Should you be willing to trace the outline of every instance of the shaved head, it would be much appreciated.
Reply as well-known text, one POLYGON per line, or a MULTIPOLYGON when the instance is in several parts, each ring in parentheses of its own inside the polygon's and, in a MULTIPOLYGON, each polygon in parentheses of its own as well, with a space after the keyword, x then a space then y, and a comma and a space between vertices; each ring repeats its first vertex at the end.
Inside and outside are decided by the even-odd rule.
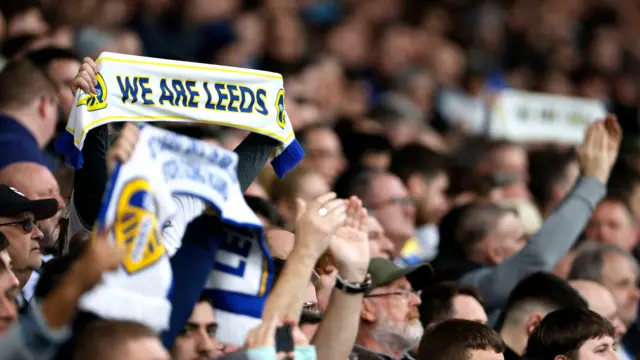
POLYGON ((59 229, 58 224, 62 211, 65 207, 65 203, 60 194, 60 188, 58 183, 51 171, 46 167, 40 164, 28 162, 19 162, 7 166, 0 170, 0 184, 5 184, 13 187, 24 194, 28 199, 35 200, 53 198, 58 201, 59 212, 51 218, 40 221, 40 226, 44 236, 41 246, 48 248, 54 246, 59 237, 59 229))

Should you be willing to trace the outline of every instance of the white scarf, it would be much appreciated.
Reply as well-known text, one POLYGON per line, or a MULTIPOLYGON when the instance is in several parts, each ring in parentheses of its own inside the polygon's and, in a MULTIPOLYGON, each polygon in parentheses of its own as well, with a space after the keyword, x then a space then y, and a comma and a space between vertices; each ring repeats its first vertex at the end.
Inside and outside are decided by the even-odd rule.
MULTIPOLYGON (((104 318, 139 321, 159 331, 168 328, 171 305, 167 299, 173 281, 170 261, 160 235, 164 223, 174 215, 175 206, 172 196, 178 194, 196 197, 216 208, 222 220, 240 227, 257 230, 256 234, 262 234, 260 221, 244 200, 237 178, 237 153, 161 129, 146 125, 141 129, 139 141, 130 160, 116 168, 109 181, 98 222, 100 228, 114 228, 111 237, 126 247, 127 256, 118 270, 103 275, 102 283, 82 297, 80 307, 104 318)), ((218 283, 207 286, 223 291, 237 289, 245 281, 249 284, 261 282, 268 270, 269 255, 260 251, 255 257, 262 259, 248 264, 247 274, 255 274, 255 279, 248 277, 239 282, 237 278, 226 278, 220 274, 216 276, 218 283)), ((259 320, 252 321, 250 316, 246 323, 222 324, 222 332, 236 332, 243 328, 242 335, 259 320)), ((266 249, 262 236, 253 239, 256 243, 254 249, 266 249)), ((256 300, 256 306, 261 306, 263 300, 256 300)), ((267 297, 264 293, 259 298, 267 297)))
POLYGON ((268 136, 279 141, 281 145, 272 155, 272 166, 280 178, 301 160, 304 154, 296 139, 285 108, 285 99, 282 75, 270 72, 127 55, 103 52, 96 61, 98 68, 96 94, 87 94, 79 89, 66 129, 58 140, 56 147, 67 155, 71 165, 78 168, 82 165, 81 151, 87 132, 96 127, 113 122, 132 121, 136 122, 159 121, 194 122, 223 125, 248 130, 268 136))

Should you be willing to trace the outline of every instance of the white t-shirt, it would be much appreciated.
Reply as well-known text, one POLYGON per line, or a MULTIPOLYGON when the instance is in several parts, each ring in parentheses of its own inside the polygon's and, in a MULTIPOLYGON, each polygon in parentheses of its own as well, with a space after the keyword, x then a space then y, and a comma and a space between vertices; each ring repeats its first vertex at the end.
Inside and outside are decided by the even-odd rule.
MULTIPOLYGON (((203 212, 205 208, 204 202, 198 198, 192 196, 182 195, 172 196, 176 207, 176 212, 167 224, 164 225, 163 232, 163 237, 166 250, 169 256, 173 256, 177 250, 181 245, 181 241, 188 224, 203 212)), ((70 240, 77 232, 91 231, 91 229, 86 227, 80 217, 76 210, 72 194, 71 203, 69 209, 69 220, 64 253, 67 253, 70 240)))
MULTIPOLYGON (((27 302, 30 302, 34 295, 36 286, 40 278, 40 273, 33 271, 28 281, 22 290, 22 294, 27 302)), ((42 263, 43 267, 46 262, 48 262, 55 257, 52 255, 41 255, 42 263)))

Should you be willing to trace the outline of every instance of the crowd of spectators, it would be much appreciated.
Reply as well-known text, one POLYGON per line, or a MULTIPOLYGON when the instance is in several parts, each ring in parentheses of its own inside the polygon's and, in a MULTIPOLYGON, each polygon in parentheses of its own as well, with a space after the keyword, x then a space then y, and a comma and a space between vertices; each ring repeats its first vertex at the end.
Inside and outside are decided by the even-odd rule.
MULTIPOLYGON (((640 219, 640 108, 640 1, 619 0, 0 0, 0 360, 320 359, 447 360, 521 359, 548 360, 634 359, 640 355, 639 301, 640 219), (274 71, 283 75, 288 115, 306 157, 281 180, 266 162, 277 145, 268 137, 233 128, 209 125, 157 125, 238 153, 238 178, 247 203, 262 223, 276 278, 265 305, 261 325, 251 331, 241 347, 220 342, 215 307, 205 294, 180 312, 190 315, 161 334, 137 322, 101 318, 77 308, 83 295, 99 283, 103 274, 119 267, 125 251, 111 242, 107 233, 93 230, 109 179, 117 162, 127 163, 138 142, 139 129, 131 123, 102 125, 87 134, 82 152, 84 165, 75 170, 52 146, 68 124, 76 91, 95 93, 98 55, 109 52, 274 71), (580 145, 542 141, 523 143, 493 138, 486 133, 493 103, 506 88, 600 101, 610 114, 589 124, 580 145), (280 329, 287 329, 292 348, 283 348, 280 329)), ((165 244, 180 244, 188 225, 214 223, 216 214, 199 205, 178 202, 178 215, 161 230, 165 244)))

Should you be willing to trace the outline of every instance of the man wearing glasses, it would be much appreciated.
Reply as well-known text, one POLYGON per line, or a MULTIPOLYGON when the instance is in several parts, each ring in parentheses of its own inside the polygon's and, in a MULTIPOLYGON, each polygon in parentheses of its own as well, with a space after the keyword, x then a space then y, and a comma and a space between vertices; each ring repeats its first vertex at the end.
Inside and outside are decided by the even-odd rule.
POLYGON ((433 275, 431 267, 426 264, 405 268, 400 268, 391 261, 383 258, 372 258, 368 269, 372 282, 370 289, 364 298, 360 316, 360 326, 356 341, 350 360, 367 359, 396 360, 412 360, 407 351, 417 345, 420 341, 424 331, 420 321, 418 307, 421 303, 418 289, 422 289, 433 275))
POLYGON ((23 288, 31 276, 32 272, 39 269, 42 262, 39 242, 44 237, 38 226, 37 222, 54 216, 58 210, 58 202, 54 199, 30 200, 21 193, 13 188, 6 185, 0 185, 0 230, 7 238, 9 242, 8 252, 13 264, 13 270, 20 283, 20 287, 23 288))

